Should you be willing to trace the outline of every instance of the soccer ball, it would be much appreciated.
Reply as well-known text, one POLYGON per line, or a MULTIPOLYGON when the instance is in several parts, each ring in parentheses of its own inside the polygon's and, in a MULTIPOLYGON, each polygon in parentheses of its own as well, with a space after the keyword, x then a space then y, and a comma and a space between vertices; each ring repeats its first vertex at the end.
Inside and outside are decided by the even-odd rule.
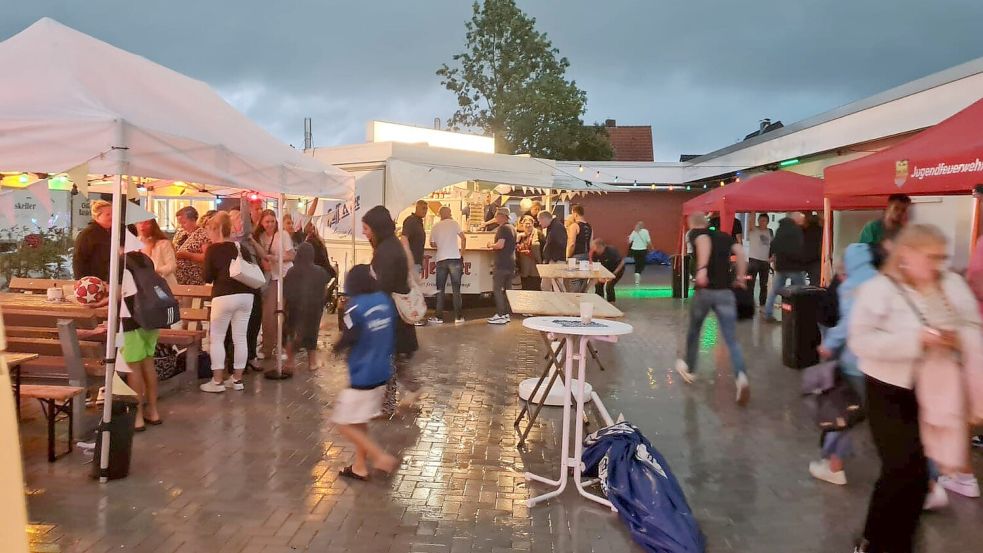
POLYGON ((76 282, 75 287, 75 296, 77 301, 82 304, 92 304, 97 303, 106 298, 108 294, 106 285, 102 280, 97 277, 91 276, 86 276, 76 282))

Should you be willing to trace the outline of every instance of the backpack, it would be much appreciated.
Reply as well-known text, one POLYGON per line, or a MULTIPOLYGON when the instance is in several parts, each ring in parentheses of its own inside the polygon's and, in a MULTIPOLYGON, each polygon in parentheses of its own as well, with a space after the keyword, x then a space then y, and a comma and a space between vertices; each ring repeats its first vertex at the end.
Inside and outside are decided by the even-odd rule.
POLYGON ((180 308, 178 303, 165 279, 156 273, 152 260, 141 252, 131 252, 126 254, 126 269, 130 271, 137 289, 136 294, 126 299, 132 300, 130 311, 132 320, 144 329, 158 329, 167 328, 180 321, 180 308))

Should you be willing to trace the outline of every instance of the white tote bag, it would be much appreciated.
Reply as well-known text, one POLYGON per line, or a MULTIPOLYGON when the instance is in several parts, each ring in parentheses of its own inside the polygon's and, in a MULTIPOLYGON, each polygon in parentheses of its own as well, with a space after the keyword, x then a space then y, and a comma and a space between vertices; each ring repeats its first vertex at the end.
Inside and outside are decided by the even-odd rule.
POLYGON ((266 282, 265 276, 262 270, 257 264, 246 261, 243 257, 240 245, 236 242, 235 244, 238 254, 236 258, 231 261, 229 268, 229 274, 231 278, 253 289, 257 289, 263 286, 266 282))

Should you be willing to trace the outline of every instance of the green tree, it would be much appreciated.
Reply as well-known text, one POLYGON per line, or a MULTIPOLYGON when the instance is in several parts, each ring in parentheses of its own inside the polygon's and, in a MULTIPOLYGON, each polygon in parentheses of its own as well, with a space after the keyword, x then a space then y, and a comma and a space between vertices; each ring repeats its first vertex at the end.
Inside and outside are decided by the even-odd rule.
POLYGON ((586 108, 586 94, 565 76, 570 61, 562 57, 545 34, 535 30, 535 19, 522 12, 512 0, 486 0, 473 3, 473 17, 467 24, 465 52, 452 56, 454 67, 444 64, 436 73, 445 87, 458 96, 458 109, 448 121, 452 129, 480 129, 495 136, 497 151, 503 153, 524 153, 539 157, 568 160, 609 160, 613 153, 606 130, 601 125, 585 126, 581 118, 586 108))

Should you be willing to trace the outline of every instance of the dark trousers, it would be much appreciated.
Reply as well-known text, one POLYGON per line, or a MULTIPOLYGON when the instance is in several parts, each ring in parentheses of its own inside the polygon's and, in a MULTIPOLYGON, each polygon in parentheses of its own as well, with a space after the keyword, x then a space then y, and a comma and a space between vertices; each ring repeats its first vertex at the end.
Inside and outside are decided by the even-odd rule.
POLYGON ((624 275, 624 269, 614 274, 614 278, 606 283, 597 283, 595 286, 595 293, 600 296, 606 299, 608 302, 612 303, 616 302, 615 287, 624 275))
POLYGON ((497 268, 493 275, 493 290, 496 306, 496 315, 510 315, 511 311, 505 290, 510 290, 512 285, 513 272, 500 272, 497 268))
POLYGON ((529 276, 527 277, 521 277, 521 285, 523 290, 542 291, 542 279, 537 276, 529 276))
POLYGON ((749 278, 749 283, 753 292, 753 287, 756 279, 758 281, 759 289, 759 306, 765 306, 768 293, 768 285, 771 268, 768 261, 756 259, 749 259, 747 274, 749 278))
POLYGON ((864 536, 870 543, 870 553, 910 553, 913 549, 913 543, 928 486, 929 474, 919 432, 917 399, 913 390, 897 387, 867 376, 866 381, 868 418, 872 435, 882 467, 869 504, 864 536))
POLYGON ((634 274, 642 274, 646 266, 646 260, 648 252, 645 250, 630 250, 629 254, 633 258, 634 262, 634 274))
MULTIPOLYGON (((256 357, 258 340, 262 325, 262 295, 259 291, 255 292, 251 311, 247 329, 247 363, 253 361, 256 357)), ((226 368, 231 371, 233 366, 233 360, 234 346, 230 328, 225 337, 226 364, 226 368)))
POLYGON ((821 259, 807 264, 806 270, 809 280, 809 285, 816 287, 820 286, 822 267, 821 259))
POLYGON ((438 261, 436 265, 436 286, 437 290, 435 314, 438 319, 443 318, 444 309, 445 291, 446 284, 449 276, 451 282, 453 307, 455 320, 460 318, 462 306, 461 286, 463 271, 463 263, 461 258, 456 259, 449 259, 438 261))

